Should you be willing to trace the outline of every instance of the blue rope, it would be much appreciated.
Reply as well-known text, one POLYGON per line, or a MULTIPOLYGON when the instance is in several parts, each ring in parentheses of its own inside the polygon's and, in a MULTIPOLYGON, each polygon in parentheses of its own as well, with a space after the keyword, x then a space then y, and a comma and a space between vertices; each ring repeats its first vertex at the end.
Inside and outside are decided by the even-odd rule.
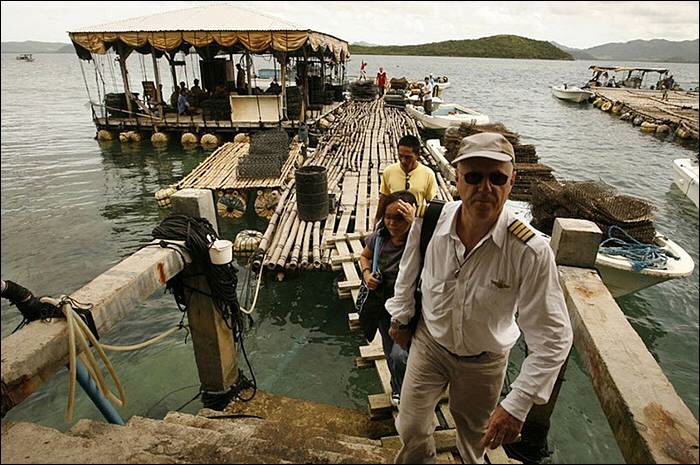
POLYGON ((613 225, 608 230, 608 238, 600 244, 599 253, 616 256, 621 256, 626 258, 630 261, 634 271, 638 272, 644 268, 666 269, 667 265, 668 257, 679 259, 670 252, 656 245, 643 243, 635 239, 620 227, 613 225), (613 237, 613 232, 620 231, 624 238, 613 237))

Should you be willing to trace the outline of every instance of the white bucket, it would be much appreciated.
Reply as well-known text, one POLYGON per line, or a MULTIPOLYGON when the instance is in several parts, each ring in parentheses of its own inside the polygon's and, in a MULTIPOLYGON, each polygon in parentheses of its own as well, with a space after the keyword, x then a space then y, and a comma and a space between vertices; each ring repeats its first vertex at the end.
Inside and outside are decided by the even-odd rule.
POLYGON ((209 248, 209 252, 210 258, 212 263, 216 265, 224 265, 229 263, 232 261, 233 255, 232 257, 233 243, 228 240, 217 240, 211 244, 209 248))

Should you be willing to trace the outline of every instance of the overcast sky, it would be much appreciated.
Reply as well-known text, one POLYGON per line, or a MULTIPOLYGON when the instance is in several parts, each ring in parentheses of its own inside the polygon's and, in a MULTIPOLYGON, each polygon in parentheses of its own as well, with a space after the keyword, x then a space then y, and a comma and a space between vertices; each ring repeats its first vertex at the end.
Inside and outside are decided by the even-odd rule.
MULTIPOLYGON (((263 1, 259 2, 226 2, 284 19, 308 28, 331 34, 350 42, 363 41, 378 44, 414 44, 455 39, 472 39, 499 34, 515 34, 534 39, 552 41, 574 48, 586 48, 610 42, 623 42, 638 39, 692 40, 698 38, 699 2, 648 2, 644 1, 622 2, 450 2, 433 1, 413 2, 285 2, 263 1)), ((57 42, 68 42, 66 31, 76 28, 216 2, 167 1, 143 2, 118 2, 102 1, 80 2, 61 1, 41 2, 8 2, 2 1, 1 30, 2 41, 18 41, 31 40, 57 42)))

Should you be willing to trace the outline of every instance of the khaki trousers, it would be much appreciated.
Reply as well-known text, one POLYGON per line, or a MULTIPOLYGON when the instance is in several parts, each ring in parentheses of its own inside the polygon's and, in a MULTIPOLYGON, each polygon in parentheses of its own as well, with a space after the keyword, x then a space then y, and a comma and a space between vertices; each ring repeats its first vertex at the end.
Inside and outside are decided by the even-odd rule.
POLYGON ((478 445, 485 432, 488 420, 497 405, 507 367, 508 354, 485 353, 476 357, 460 357, 452 354, 436 342, 421 321, 411 343, 406 374, 403 383, 396 427, 401 439, 402 446, 395 460, 396 463, 435 463, 436 451, 433 436, 434 427, 433 414, 443 391, 449 384, 449 409, 456 423, 458 450, 465 463, 483 463, 484 448, 478 445))

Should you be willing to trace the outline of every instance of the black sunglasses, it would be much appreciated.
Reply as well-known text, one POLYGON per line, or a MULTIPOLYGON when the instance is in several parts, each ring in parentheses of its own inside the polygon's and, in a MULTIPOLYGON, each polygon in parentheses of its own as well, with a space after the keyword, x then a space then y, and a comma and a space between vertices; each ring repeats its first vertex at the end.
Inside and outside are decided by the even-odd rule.
MULTIPOLYGON (((488 174, 488 178, 491 184, 495 186, 502 186, 506 184, 509 180, 509 176, 505 174, 498 172, 493 172, 488 174)), ((486 175, 482 173, 478 172, 468 172, 463 175, 464 182, 471 185, 476 185, 480 184, 486 175)))

